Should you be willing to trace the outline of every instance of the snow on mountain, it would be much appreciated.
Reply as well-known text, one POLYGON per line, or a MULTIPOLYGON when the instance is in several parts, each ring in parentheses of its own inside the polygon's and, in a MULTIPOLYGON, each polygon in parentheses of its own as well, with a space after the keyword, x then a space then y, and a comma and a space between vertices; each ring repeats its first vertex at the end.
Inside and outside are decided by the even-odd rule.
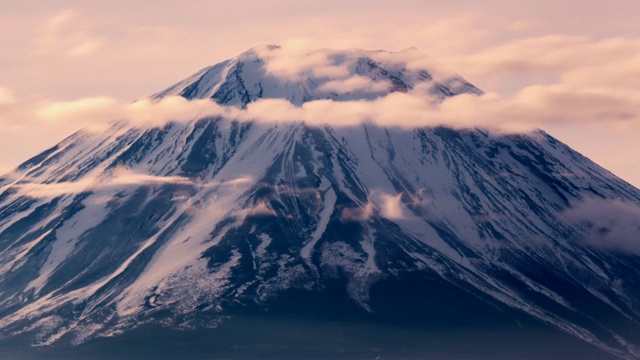
POLYGON ((411 48, 399 53, 379 51, 347 50, 322 50, 299 52, 291 52, 276 46, 260 46, 251 49, 237 57, 206 68, 165 90, 152 96, 157 99, 174 95, 178 95, 188 99, 212 99, 221 104, 242 106, 258 99, 285 99, 296 105, 312 100, 327 99, 338 101, 359 100, 371 100, 394 91, 406 92, 421 84, 429 84, 431 94, 441 99, 445 97, 463 93, 482 93, 477 88, 458 76, 444 72, 438 68, 428 69, 407 67, 407 60, 415 58, 427 58, 411 48))
MULTIPOLYGON (((444 293, 443 283, 469 304, 481 303, 507 314, 512 310, 624 358, 640 356, 638 333, 640 318, 640 258, 634 247, 605 246, 634 240, 619 237, 638 234, 637 211, 640 207, 640 191, 542 131, 525 134, 501 135, 477 129, 383 127, 369 123, 352 126, 309 125, 304 123, 247 122, 215 117, 144 127, 119 122, 103 133, 78 132, 0 179, 0 333, 4 338, 28 333, 36 346, 68 341, 77 344, 99 336, 115 336, 148 322, 177 327, 220 321, 229 309, 250 304, 264 308, 293 288, 313 295, 337 280, 353 302, 367 313, 381 312, 380 284, 402 284, 410 295, 413 286, 444 293), (603 223, 598 212, 581 211, 594 206, 606 209, 612 204, 620 204, 616 218, 603 223), (625 230, 616 232, 616 220, 628 217, 625 230)), ((407 53, 323 50, 293 54, 288 62, 277 47, 259 47, 199 72, 152 97, 180 96, 190 99, 212 99, 220 104, 242 107, 261 98, 285 99, 298 105, 311 100, 367 100, 426 85, 436 101, 463 93, 482 93, 457 75, 403 66, 407 53)))

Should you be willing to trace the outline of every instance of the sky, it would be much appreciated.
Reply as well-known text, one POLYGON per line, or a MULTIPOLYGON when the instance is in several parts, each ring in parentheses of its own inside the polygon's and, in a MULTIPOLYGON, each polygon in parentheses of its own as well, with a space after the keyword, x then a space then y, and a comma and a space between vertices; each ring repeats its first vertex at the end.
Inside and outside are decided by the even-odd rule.
POLYGON ((479 124, 489 117, 503 121, 529 121, 634 185, 640 187, 640 97, 640 23, 636 18, 640 11, 640 0, 537 0, 451 0, 447 1, 407 0, 381 1, 342 0, 308 1, 299 0, 197 1, 14 1, 0 0, 0 172, 6 171, 95 120, 91 116, 71 121, 61 120, 71 104, 89 109, 127 104, 163 89, 204 67, 234 56, 258 44, 277 44, 289 48, 350 48, 400 50, 414 46, 444 67, 461 75, 488 94, 474 114, 455 112, 451 116, 477 116, 479 124))

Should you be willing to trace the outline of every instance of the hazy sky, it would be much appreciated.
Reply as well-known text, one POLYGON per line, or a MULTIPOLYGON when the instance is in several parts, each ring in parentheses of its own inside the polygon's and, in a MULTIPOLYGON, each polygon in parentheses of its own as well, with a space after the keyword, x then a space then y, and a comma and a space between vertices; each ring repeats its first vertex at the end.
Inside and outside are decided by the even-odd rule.
POLYGON ((442 1, 410 0, 376 1, 345 0, 307 1, 302 0, 238 1, 17 1, 0 1, 0 173, 53 144, 92 120, 67 122, 53 121, 42 113, 56 103, 85 99, 85 104, 108 104, 114 101, 127 102, 152 94, 204 67, 233 56, 257 44, 278 44, 290 47, 384 49, 394 51, 414 46, 451 70, 457 72, 484 90, 499 97, 503 108, 526 102, 540 116, 547 116, 545 130, 633 184, 640 186, 640 95, 640 0, 548 0, 442 1), (555 120, 565 115, 574 121, 565 122, 555 120))

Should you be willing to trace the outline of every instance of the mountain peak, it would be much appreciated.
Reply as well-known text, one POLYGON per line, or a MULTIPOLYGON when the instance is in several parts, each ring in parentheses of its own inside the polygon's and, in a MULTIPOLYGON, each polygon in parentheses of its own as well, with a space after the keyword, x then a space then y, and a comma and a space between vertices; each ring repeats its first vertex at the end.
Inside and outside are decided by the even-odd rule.
MULTIPOLYGON (((144 127, 122 121, 100 131, 81 131, 22 164, 11 177, 0 179, 0 354, 10 354, 2 344, 34 344, 43 347, 42 358, 71 358, 48 352, 81 343, 100 352, 99 340, 113 341, 114 349, 129 349, 127 344, 169 344, 180 350, 202 346, 200 356, 179 355, 186 358, 227 357, 221 351, 234 344, 233 357, 244 358, 236 349, 253 347, 263 355, 268 348, 285 349, 296 356, 270 356, 274 358, 300 357, 302 347, 321 351, 320 357, 388 357, 384 352, 358 353, 343 349, 351 341, 340 339, 334 354, 321 342, 298 340, 311 329, 326 329, 328 342, 335 343, 335 332, 353 335, 355 349, 391 348, 390 358, 423 358, 431 352, 450 358, 470 358, 457 353, 461 340, 477 346, 464 348, 471 354, 486 352, 486 339, 493 339, 518 352, 501 358, 574 358, 599 351, 598 358, 640 359, 640 250, 637 245, 640 191, 542 131, 531 134, 501 134, 476 129, 394 126, 402 122, 391 113, 392 127, 369 121, 341 127, 342 113, 324 110, 315 123, 270 121, 273 112, 297 119, 298 109, 288 106, 275 110, 256 107, 254 119, 204 115, 144 127), (360 331, 372 325, 392 330, 394 339, 407 337, 407 343, 452 344, 452 352, 415 350, 400 343, 377 344, 383 333, 360 331), (282 334, 286 347, 253 330, 261 328, 265 334, 282 334), (554 340, 553 346, 541 347, 532 334, 554 340), (190 341, 171 333, 190 328, 190 341), (214 346, 207 340, 238 333, 214 346), (301 330, 291 331, 282 326, 287 323, 303 324, 301 330), (522 345, 551 352, 533 354, 522 345), (204 337, 202 330, 214 328, 215 335, 204 337), (446 334, 442 341, 432 338, 435 333, 446 334), (579 352, 565 351, 576 342, 579 352), (514 334, 517 345, 503 335, 514 334), (470 329, 473 337, 460 336, 470 329)), ((481 92, 460 77, 442 72, 414 48, 396 52, 357 50, 299 50, 267 45, 257 47, 201 71, 156 95, 213 100, 226 105, 243 106, 262 98, 285 99, 295 104, 324 99, 339 101, 370 99, 396 92, 439 97, 481 92)), ((157 358, 153 352, 139 355, 157 358)))
POLYGON ((305 50, 284 48, 276 45, 260 45, 251 48, 235 57, 205 68, 191 76, 156 94, 151 97, 157 100, 167 96, 181 96, 187 99, 212 99, 221 104, 242 106, 261 98, 278 98, 285 99, 297 105, 310 101, 327 99, 336 101, 369 100, 395 92, 407 92, 419 87, 426 87, 429 93, 439 99, 463 93, 481 94, 480 90, 459 76, 439 70, 429 58, 413 47, 399 52, 376 51, 356 49, 335 50, 331 49, 305 50))

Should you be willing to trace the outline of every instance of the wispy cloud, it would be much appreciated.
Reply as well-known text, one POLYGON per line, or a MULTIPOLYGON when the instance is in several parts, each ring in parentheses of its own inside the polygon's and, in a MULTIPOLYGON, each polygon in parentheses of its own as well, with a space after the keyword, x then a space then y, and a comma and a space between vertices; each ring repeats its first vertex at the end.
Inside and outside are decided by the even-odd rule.
POLYGON ((98 122, 105 121, 107 117, 112 121, 117 121, 119 102, 112 98, 106 97, 91 97, 68 101, 44 101, 40 103, 35 113, 37 117, 44 120, 53 122, 70 121, 80 122, 80 119, 85 118, 87 122, 98 122))
POLYGON ((577 238, 588 245, 602 249, 640 254, 640 205, 619 200, 606 200, 595 198, 589 198, 575 205, 564 213, 568 219, 583 226, 586 231, 577 238))
POLYGON ((160 176, 137 172, 133 170, 124 168, 118 168, 109 171, 97 177, 92 177, 84 178, 78 181, 51 183, 42 183, 33 181, 27 178, 16 184, 10 183, 5 185, 18 190, 21 195, 26 195, 37 198, 48 197, 55 197, 63 195, 70 195, 93 191, 107 191, 111 189, 116 189, 121 190, 130 187, 138 187, 142 185, 162 185, 167 184, 191 186, 201 188, 217 188, 224 187, 233 189, 244 184, 250 183, 254 180, 250 177, 241 177, 222 182, 218 181, 196 182, 194 180, 181 176, 160 176))
POLYGON ((83 57, 94 53, 99 50, 102 45, 104 40, 100 37, 92 34, 90 30, 90 23, 83 20, 79 11, 75 9, 65 9, 54 14, 47 18, 42 25, 40 37, 37 40, 37 46, 36 51, 39 55, 54 53, 67 57, 83 57))
POLYGON ((390 88, 391 84, 386 81, 373 81, 360 75, 356 75, 336 80, 332 80, 323 84, 319 89, 319 90, 327 92, 343 93, 358 92, 365 92, 378 93, 383 92, 390 88))
MULTIPOLYGON (((89 125, 99 129, 114 121, 126 120, 137 126, 159 125, 171 121, 189 121, 208 116, 220 116, 241 121, 302 122, 313 125, 353 126, 365 122, 370 122, 385 126, 415 127, 446 126, 457 128, 481 127, 501 131, 523 131, 561 124, 568 126, 597 125, 635 130, 640 129, 640 93, 631 88, 634 84, 629 81, 629 87, 578 86, 580 79, 586 78, 585 69, 569 71, 560 83, 528 86, 508 96, 491 93, 480 96, 465 93, 437 103, 430 94, 431 83, 421 83, 409 92, 392 92, 376 98, 349 101, 317 100, 295 105, 284 99, 260 99, 243 109, 219 105, 209 100, 188 101, 179 97, 168 97, 158 102, 146 99, 129 104, 106 97, 97 97, 61 102, 41 102, 27 108, 35 110, 34 117, 52 123, 72 123, 89 125)), ((265 57, 265 72, 292 80, 302 78, 316 72, 338 77, 321 85, 318 91, 355 92, 378 92, 381 96, 390 88, 388 83, 353 74, 354 62, 334 59, 343 55, 319 51, 289 51, 264 47, 257 50, 265 57)), ((562 52, 563 56, 551 55, 526 62, 524 57, 517 61, 505 60, 501 56, 491 55, 486 59, 497 59, 492 64, 500 64, 504 67, 563 68, 571 55, 562 52)), ((432 61, 414 51, 393 54, 394 66, 421 69, 424 63, 432 61)), ((585 39, 548 38, 540 41, 545 44, 564 45, 575 42, 586 48, 580 54, 586 56, 593 50, 585 39)), ((623 41, 593 44, 594 49, 605 48, 622 58, 630 53, 622 48, 623 41)), ((619 77, 640 72, 640 66, 625 59, 626 67, 612 67, 601 70, 615 72, 619 77)), ((520 44, 515 49, 528 47, 520 44)))
MULTIPOLYGON (((525 74, 543 75, 547 74, 561 77, 569 73, 582 73, 586 70, 592 70, 594 75, 600 77, 600 72, 605 75, 615 71, 637 73, 638 66, 636 61, 634 66, 629 61, 640 56, 640 38, 610 38, 598 40, 587 36, 546 35, 542 36, 519 38, 502 42, 500 44, 453 56, 451 60, 456 68, 463 69, 466 75, 473 76, 491 76, 507 74, 513 76, 521 76, 525 74), (623 69, 615 69, 617 63, 627 64, 623 69), (601 65, 608 68, 600 69, 601 65)), ((593 83, 585 82, 586 78, 580 77, 580 84, 594 85, 593 83)))
POLYGON ((218 116, 241 121, 286 122, 303 122, 312 125, 353 126, 367 121, 384 126, 396 126, 408 128, 419 127, 448 126, 456 128, 470 128, 479 127, 509 132, 516 131, 528 131, 532 129, 561 124, 572 126, 600 124, 636 130, 640 129, 640 93, 626 90, 610 91, 576 88, 564 85, 527 87, 511 97, 503 97, 492 93, 481 96, 465 94, 446 99, 441 103, 435 103, 423 88, 419 87, 408 93, 393 93, 371 100, 335 101, 326 99, 307 102, 299 106, 283 99, 262 99, 250 104, 244 109, 219 105, 210 100, 188 101, 180 97, 168 97, 158 102, 143 100, 130 104, 104 97, 79 99, 75 101, 41 103, 34 106, 33 118, 57 124, 72 123, 99 130, 113 122, 125 120, 136 126, 148 126, 161 125, 169 121, 184 122, 210 116, 218 116))
POLYGON ((113 188, 121 189, 130 186, 150 185, 161 184, 174 184, 193 185, 193 182, 187 178, 176 176, 157 176, 139 173, 126 169, 118 169, 105 176, 98 178, 86 178, 78 181, 70 182, 48 183, 29 182, 26 178, 20 183, 12 186, 22 194, 37 198, 44 197, 56 197, 62 195, 76 194, 89 191, 102 190, 107 190, 113 188))

